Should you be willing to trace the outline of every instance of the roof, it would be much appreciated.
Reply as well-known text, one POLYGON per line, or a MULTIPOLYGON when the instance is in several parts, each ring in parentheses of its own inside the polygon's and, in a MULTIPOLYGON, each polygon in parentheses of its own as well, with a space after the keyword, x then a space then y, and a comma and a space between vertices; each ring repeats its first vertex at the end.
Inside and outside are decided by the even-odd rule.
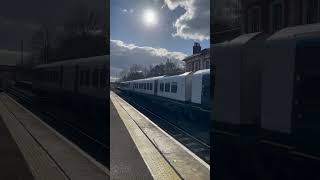
POLYGON ((193 54, 189 56, 182 60, 182 61, 186 61, 194 57, 204 55, 202 54, 210 53, 210 48, 206 48, 200 51, 202 52, 194 54, 193 54))
POLYGON ((299 25, 301 26, 288 27, 278 31, 268 38, 268 40, 278 40, 283 39, 296 38, 300 36, 304 36, 317 34, 320 35, 320 23, 316 23, 318 24, 299 25))

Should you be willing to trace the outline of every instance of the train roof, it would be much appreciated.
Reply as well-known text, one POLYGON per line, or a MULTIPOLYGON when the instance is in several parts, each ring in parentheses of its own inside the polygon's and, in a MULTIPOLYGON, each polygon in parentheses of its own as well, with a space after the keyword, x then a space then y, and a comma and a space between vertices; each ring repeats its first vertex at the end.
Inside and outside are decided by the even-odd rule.
POLYGON ((226 44, 231 45, 240 45, 248 43, 249 41, 254 39, 258 36, 262 34, 261 32, 257 32, 253 33, 250 33, 241 35, 232 40, 227 42, 226 44))
POLYGON ((190 74, 192 74, 192 72, 186 72, 178 75, 166 76, 162 77, 165 79, 178 78, 186 76, 190 74))
MULTIPOLYGON (((257 32, 253 33, 250 33, 241 35, 229 41, 225 41, 220 43, 214 44, 213 45, 213 51, 216 51, 216 48, 221 48, 230 47, 234 48, 235 47, 241 50, 245 50, 241 47, 245 46, 250 45, 248 44, 264 41, 266 38, 267 40, 268 35, 262 32, 257 32)), ((222 55, 225 56, 225 54, 222 55)), ((229 51, 228 49, 227 51, 229 51)))
POLYGON ((128 81, 121 82, 121 83, 134 82, 138 82, 144 80, 155 80, 163 77, 165 76, 155 76, 157 77, 152 77, 141 79, 132 80, 128 81))
POLYGON ((297 39, 302 37, 315 36, 315 35, 320 36, 320 23, 316 23, 318 24, 299 25, 301 26, 288 27, 278 31, 268 38, 268 40, 275 40, 292 39, 297 39))
POLYGON ((206 74, 210 74, 210 69, 202 69, 204 70, 199 70, 194 73, 194 75, 201 75, 206 74))
POLYGON ((62 61, 39 65, 34 67, 35 69, 38 68, 42 68, 53 67, 63 65, 69 65, 80 64, 93 63, 104 63, 104 61, 107 62, 107 60, 109 57, 109 55, 102 55, 104 56, 99 56, 84 58, 74 59, 62 61))
POLYGON ((168 79, 169 78, 177 78, 181 77, 186 76, 192 73, 193 72, 186 72, 178 75, 166 76, 160 76, 147 78, 134 80, 121 82, 121 83, 136 82, 148 80, 154 80, 162 78, 168 79))

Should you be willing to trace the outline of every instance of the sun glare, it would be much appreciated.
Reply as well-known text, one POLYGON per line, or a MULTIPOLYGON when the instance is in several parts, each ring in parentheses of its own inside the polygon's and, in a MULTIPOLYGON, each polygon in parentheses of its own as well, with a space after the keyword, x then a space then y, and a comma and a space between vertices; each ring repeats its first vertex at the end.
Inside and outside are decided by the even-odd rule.
POLYGON ((144 22, 145 24, 150 26, 151 25, 156 25, 157 23, 157 17, 156 13, 152 10, 148 9, 150 10, 145 10, 143 17, 144 22))

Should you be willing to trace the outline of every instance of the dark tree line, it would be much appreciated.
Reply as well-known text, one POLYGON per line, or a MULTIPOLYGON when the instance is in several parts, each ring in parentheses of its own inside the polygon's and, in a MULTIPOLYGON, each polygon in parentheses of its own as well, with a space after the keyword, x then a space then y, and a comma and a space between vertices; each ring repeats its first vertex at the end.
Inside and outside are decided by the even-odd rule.
POLYGON ((124 81, 140 79, 144 78, 160 76, 167 75, 174 75, 181 74, 184 72, 184 68, 180 66, 176 63, 168 59, 165 63, 161 63, 157 65, 153 66, 146 67, 144 66, 135 64, 131 66, 128 70, 123 70, 125 71, 121 72, 121 77, 120 81, 124 81))
POLYGON ((48 63, 58 61, 104 55, 109 54, 109 49, 107 41, 108 37, 107 28, 107 23, 106 19, 102 13, 93 9, 88 8, 85 4, 79 4, 75 11, 67 18, 62 22, 54 26, 49 27, 45 24, 36 31, 35 32, 32 38, 31 44, 32 48, 32 53, 30 57, 35 65, 38 64, 48 63))

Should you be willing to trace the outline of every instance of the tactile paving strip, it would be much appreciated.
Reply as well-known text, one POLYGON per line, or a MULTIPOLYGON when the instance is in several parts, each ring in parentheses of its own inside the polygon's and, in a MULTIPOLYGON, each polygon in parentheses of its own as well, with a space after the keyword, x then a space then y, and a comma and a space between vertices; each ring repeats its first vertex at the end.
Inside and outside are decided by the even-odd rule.
POLYGON ((128 131, 136 145, 142 157, 150 171, 150 172, 154 179, 159 180, 165 180, 169 179, 172 180, 181 179, 180 177, 160 153, 143 133, 131 118, 128 114, 120 105, 116 98, 111 94, 110 95, 111 101, 112 101, 125 125, 127 127, 128 131))
POLYGON ((7 108, 3 101, 5 101, 5 98, 1 93, 0 98, 0 111, 1 115, 11 134, 21 151, 28 164, 31 171, 35 179, 44 180, 52 180, 69 179, 65 175, 54 162, 41 148, 33 138, 14 116, 7 108))

